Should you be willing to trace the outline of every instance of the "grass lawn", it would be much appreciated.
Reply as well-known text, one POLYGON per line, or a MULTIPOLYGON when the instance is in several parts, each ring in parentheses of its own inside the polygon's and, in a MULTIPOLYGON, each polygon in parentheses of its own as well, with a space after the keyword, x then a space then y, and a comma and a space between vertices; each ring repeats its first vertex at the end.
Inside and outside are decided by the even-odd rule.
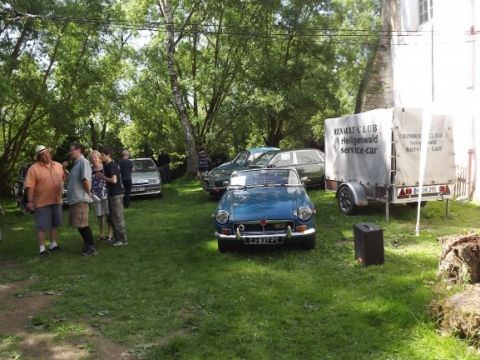
POLYGON ((14 214, 13 204, 8 207, 9 215, 0 219, 4 238, 0 245, 0 264, 13 260, 19 265, 12 270, 0 272, 0 283, 37 276, 30 290, 54 291, 60 293, 52 307, 38 315, 34 320, 50 331, 59 334, 80 332, 84 324, 89 324, 110 340, 121 343, 135 350, 138 356, 150 359, 472 359, 480 356, 468 344, 453 337, 441 337, 427 313, 428 304, 435 296, 436 267, 439 250, 436 237, 479 228, 479 208, 472 205, 453 203, 450 218, 443 218, 443 203, 431 203, 424 209, 422 237, 414 237, 415 211, 403 206, 392 208, 392 221, 387 226, 383 220, 383 207, 374 207, 355 217, 342 216, 336 207, 333 196, 320 191, 312 191, 311 196, 317 206, 318 247, 309 252, 292 248, 262 249, 220 254, 213 236, 212 213, 216 204, 193 182, 179 182, 165 187, 164 199, 136 200, 126 214, 130 246, 115 249, 100 244, 99 256, 84 259, 78 255, 81 243, 76 232, 64 227, 61 232, 63 252, 44 259, 38 258, 31 217, 14 214), (377 223, 385 228, 386 265, 364 268, 353 262, 352 224, 365 221, 377 223))

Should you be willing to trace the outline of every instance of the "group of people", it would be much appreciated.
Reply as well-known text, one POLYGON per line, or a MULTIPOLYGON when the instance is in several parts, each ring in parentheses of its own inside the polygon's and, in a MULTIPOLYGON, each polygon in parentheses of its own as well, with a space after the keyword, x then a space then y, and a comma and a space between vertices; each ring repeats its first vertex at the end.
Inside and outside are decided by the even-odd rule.
POLYGON ((62 164, 52 160, 50 149, 40 145, 35 148, 35 162, 28 170, 24 185, 26 189, 28 202, 27 207, 34 215, 40 252, 41 257, 61 249, 58 243, 58 229, 62 224, 62 211, 64 184, 67 180, 67 202, 69 206, 69 222, 72 227, 77 228, 83 240, 82 255, 88 256, 97 254, 95 241, 89 223, 89 204, 94 204, 99 227, 99 240, 104 241, 113 246, 122 246, 128 244, 124 216, 124 206, 129 207, 129 194, 131 186, 131 175, 133 168, 126 149, 122 154, 122 158, 118 164, 112 159, 113 151, 108 147, 102 147, 100 151, 94 150, 89 155, 90 161, 85 158, 83 146, 77 143, 70 145, 69 156, 74 163, 69 173, 66 162, 62 164), (46 242, 47 234, 49 235, 50 243, 47 249, 46 242))

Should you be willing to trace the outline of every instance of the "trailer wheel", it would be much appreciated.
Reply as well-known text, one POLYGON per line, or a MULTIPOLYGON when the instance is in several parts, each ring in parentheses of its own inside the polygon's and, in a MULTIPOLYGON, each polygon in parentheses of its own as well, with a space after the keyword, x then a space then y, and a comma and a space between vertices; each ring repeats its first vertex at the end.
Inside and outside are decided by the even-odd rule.
POLYGON ((354 194, 353 193, 351 189, 347 186, 343 186, 338 192, 337 198, 338 204, 339 207, 342 212, 347 215, 352 215, 356 212, 357 208, 355 204, 354 194))

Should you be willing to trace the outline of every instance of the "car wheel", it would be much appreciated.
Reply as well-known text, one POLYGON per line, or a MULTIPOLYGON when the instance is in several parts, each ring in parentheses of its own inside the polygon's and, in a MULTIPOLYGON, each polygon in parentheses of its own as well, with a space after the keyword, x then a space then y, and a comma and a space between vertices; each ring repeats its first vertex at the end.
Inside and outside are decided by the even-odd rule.
POLYGON ((225 253, 231 250, 232 249, 232 245, 224 240, 218 239, 218 248, 219 252, 224 253, 225 253))
POLYGON ((218 201, 221 198, 222 194, 223 193, 214 192, 210 192, 210 196, 212 200, 218 201))
POLYGON ((325 188, 325 177, 322 177, 319 187, 321 190, 325 190, 326 186, 325 188))
POLYGON ((303 239, 302 244, 303 249, 307 250, 311 250, 315 248, 316 246, 316 236, 315 234, 313 235, 303 239))
POLYGON ((355 204, 354 195, 351 189, 347 186, 343 186, 339 191, 337 197, 338 205, 340 209, 343 213, 348 215, 352 215, 356 212, 357 208, 355 204))

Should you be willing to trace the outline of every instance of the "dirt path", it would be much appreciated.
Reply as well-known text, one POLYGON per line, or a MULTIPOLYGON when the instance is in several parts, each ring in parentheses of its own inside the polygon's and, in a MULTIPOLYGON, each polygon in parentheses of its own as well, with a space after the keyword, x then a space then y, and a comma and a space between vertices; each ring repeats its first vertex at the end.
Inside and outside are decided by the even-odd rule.
POLYGON ((29 280, 19 282, 0 284, 0 357, 2 357, 2 348, 5 352, 5 339, 16 338, 15 353, 21 355, 21 359, 41 359, 64 360, 84 359, 129 360, 135 357, 123 346, 109 341, 98 334, 92 329, 86 326, 88 330, 86 335, 69 339, 58 340, 53 333, 46 331, 38 331, 29 328, 32 318, 46 309, 53 304, 58 295, 53 294, 29 292, 28 287, 34 281, 29 280))

